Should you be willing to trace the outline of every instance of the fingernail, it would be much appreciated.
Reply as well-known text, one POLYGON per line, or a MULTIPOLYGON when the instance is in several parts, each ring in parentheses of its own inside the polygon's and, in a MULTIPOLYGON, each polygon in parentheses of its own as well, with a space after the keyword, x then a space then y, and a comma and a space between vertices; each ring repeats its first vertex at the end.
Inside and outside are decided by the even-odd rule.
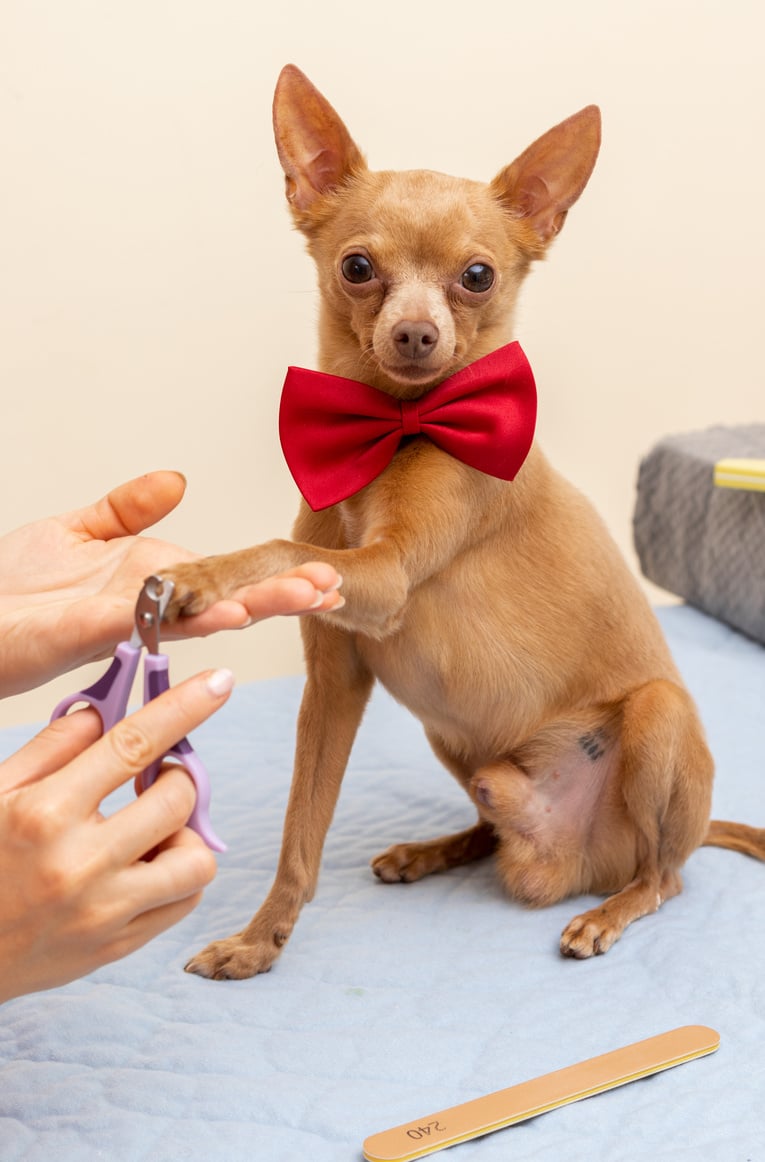
POLYGON ((217 697, 221 697, 229 692, 233 689, 235 682, 235 677, 232 671, 228 669, 218 669, 207 676, 207 686, 210 693, 217 697))
MULTIPOLYGON (((327 596, 339 590, 343 583, 343 577, 338 574, 335 583, 325 589, 320 591, 318 596, 309 608, 312 609, 319 607, 327 596)), ((338 604, 335 608, 339 608, 338 604)))

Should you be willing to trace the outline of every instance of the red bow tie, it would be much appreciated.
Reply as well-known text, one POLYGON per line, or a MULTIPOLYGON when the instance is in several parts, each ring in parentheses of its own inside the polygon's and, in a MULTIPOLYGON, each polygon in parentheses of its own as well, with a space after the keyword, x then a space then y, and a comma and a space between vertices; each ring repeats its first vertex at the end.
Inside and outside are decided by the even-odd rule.
POLYGON ((369 385, 341 377, 290 366, 282 393, 279 422, 281 443, 288 466, 303 496, 315 512, 348 498, 376 478, 389 465, 403 437, 421 435, 467 465, 504 480, 513 480, 531 448, 536 420, 536 394, 533 373, 519 344, 515 341, 457 372, 416 400, 399 400, 369 385))

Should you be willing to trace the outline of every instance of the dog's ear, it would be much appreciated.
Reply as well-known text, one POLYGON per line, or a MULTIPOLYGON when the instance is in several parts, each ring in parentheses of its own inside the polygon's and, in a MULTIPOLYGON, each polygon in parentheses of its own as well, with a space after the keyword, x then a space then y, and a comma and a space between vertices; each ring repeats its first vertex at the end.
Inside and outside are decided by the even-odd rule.
POLYGON ((286 65, 280 73, 275 92, 273 106, 274 133, 280 161, 286 177, 286 196, 297 217, 310 209, 316 199, 343 184, 348 177, 365 168, 364 158, 338 115, 326 99, 295 65, 286 65))
POLYGON ((489 187, 514 216, 527 226, 527 242, 532 257, 540 257, 562 227, 569 209, 581 195, 593 170, 600 145, 600 112, 596 106, 588 106, 550 130, 531 145, 512 163, 498 174, 489 187))

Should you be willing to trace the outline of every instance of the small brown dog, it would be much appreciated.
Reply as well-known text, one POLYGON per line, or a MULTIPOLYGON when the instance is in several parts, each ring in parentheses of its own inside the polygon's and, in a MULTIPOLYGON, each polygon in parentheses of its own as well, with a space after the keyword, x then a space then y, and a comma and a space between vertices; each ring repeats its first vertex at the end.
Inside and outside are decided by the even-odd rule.
MULTIPOLYGON (((388 469, 358 493, 318 513, 302 505, 292 541, 283 540, 165 570, 177 587, 170 617, 198 611, 241 586, 313 559, 328 560, 343 576, 344 609, 302 621, 308 679, 299 718, 295 768, 276 880, 261 909, 241 933, 210 945, 186 967, 211 978, 244 978, 271 968, 316 886, 324 840, 332 818, 350 749, 375 679, 421 719, 434 752, 469 794, 479 812, 476 826, 456 835, 395 846, 372 861, 383 882, 409 881, 496 852, 500 877, 513 898, 540 906, 583 892, 608 895, 600 906, 573 919, 562 933, 561 952, 579 959, 605 952, 629 924, 681 890, 680 868, 700 843, 715 843, 765 858, 765 831, 708 821, 714 768, 694 706, 682 683, 648 603, 594 510, 533 448, 512 484, 466 466, 420 435, 404 440, 388 469)), ((599 149, 600 113, 590 106, 546 133, 487 185, 430 172, 371 172, 336 112, 298 69, 287 65, 279 78, 274 105, 275 134, 292 214, 316 263, 321 294, 320 365, 324 372, 365 382, 399 401, 416 400, 457 371, 511 341, 516 295, 533 260, 542 258, 589 179, 599 149)))

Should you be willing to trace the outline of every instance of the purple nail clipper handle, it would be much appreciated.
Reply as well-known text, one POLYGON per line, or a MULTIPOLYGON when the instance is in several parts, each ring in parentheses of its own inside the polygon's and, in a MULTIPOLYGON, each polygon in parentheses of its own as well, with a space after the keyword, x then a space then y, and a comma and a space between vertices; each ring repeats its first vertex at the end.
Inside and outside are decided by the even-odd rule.
POLYGON ((60 701, 51 715, 51 721, 61 717, 73 706, 80 702, 86 703, 96 709, 101 717, 104 732, 109 730, 125 717, 131 688, 136 673, 141 652, 141 647, 135 647, 125 640, 116 647, 113 660, 107 671, 91 686, 79 692, 71 694, 60 701))
MULTIPOLYGON (((125 717, 130 693, 142 651, 142 646, 134 646, 125 640, 116 647, 113 660, 105 673, 92 686, 61 699, 51 715, 51 721, 63 716, 78 703, 84 703, 93 707, 100 715, 105 733, 125 717)), ((187 825, 195 831, 213 851, 223 852, 227 847, 216 834, 210 822, 209 813, 211 793, 208 773, 185 736, 163 756, 174 759, 185 768, 195 785, 197 796, 195 806, 187 825)), ((144 662, 144 701, 148 702, 169 688, 168 657, 161 654, 148 654, 144 662)), ((140 776, 144 790, 156 780, 163 759, 158 759, 140 776)))
MULTIPOLYGON (((188 773, 195 785, 196 791, 196 802, 187 825, 200 836, 211 850, 222 852, 227 850, 226 844, 219 838, 212 827, 209 817, 209 810, 211 794, 209 776, 206 769, 186 737, 184 737, 168 750, 163 758, 156 760, 141 774, 142 789, 147 789, 156 780, 164 758, 175 759, 188 773)), ((169 688, 168 657, 162 654, 151 654, 146 657, 144 665, 144 702, 148 703, 169 688)))

